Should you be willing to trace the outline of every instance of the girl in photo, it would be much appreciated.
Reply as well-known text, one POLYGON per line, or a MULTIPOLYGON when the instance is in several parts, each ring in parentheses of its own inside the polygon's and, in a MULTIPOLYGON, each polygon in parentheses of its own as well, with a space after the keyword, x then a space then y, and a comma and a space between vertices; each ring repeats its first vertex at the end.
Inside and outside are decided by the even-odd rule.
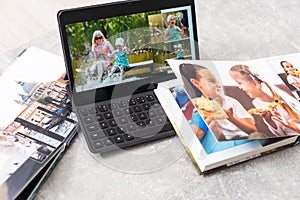
POLYGON ((232 66, 229 73, 232 78, 239 86, 239 88, 249 95, 253 100, 252 102, 256 109, 251 109, 251 113, 261 116, 271 132, 276 136, 285 136, 294 135, 300 132, 300 110, 299 112, 300 105, 298 101, 284 92, 266 82, 259 78, 258 74, 252 72, 249 66, 243 65, 236 65, 232 66))
POLYGON ((117 48, 112 54, 112 55, 116 55, 116 59, 114 64, 107 78, 111 77, 114 72, 115 72, 118 67, 120 71, 120 80, 124 79, 123 78, 124 69, 125 70, 130 68, 129 62, 127 56, 128 53, 130 53, 130 50, 126 47, 124 43, 124 39, 122 38, 117 38, 116 41, 116 48, 117 48))
POLYGON ((287 75, 287 80, 289 84, 294 86, 296 89, 298 95, 300 96, 300 73, 297 68, 294 67, 290 62, 286 61, 281 61, 280 64, 286 73, 287 75))
MULTIPOLYGON (((222 88, 219 84, 215 76, 211 72, 211 71, 204 67, 199 65, 185 64, 181 64, 179 67, 180 74, 181 74, 184 85, 184 87, 193 101, 199 99, 204 100, 208 103, 206 107, 210 105, 216 105, 211 109, 215 109, 219 110, 219 113, 224 113, 222 117, 216 117, 216 115, 208 115, 201 113, 203 118, 210 129, 218 140, 221 141, 243 139, 247 139, 251 133, 256 132, 256 129, 253 118, 244 108, 238 101, 228 96, 222 94, 222 88)), ((199 139, 201 139, 201 131, 203 136, 204 131, 199 128, 204 125, 198 112, 194 112, 192 117, 191 124, 194 124, 193 128, 196 132, 199 139)), ((208 110, 203 113, 209 113, 208 110)), ((198 108, 199 111, 199 105, 198 108)))
POLYGON ((167 20, 168 26, 164 33, 165 42, 166 41, 171 41, 180 40, 181 38, 182 37, 178 34, 183 34, 183 30, 179 28, 179 27, 175 25, 176 21, 176 17, 173 15, 168 15, 167 20))
POLYGON ((177 44, 179 45, 174 45, 174 48, 175 52, 177 55, 176 59, 180 60, 184 60, 184 51, 182 47, 182 44, 177 44))

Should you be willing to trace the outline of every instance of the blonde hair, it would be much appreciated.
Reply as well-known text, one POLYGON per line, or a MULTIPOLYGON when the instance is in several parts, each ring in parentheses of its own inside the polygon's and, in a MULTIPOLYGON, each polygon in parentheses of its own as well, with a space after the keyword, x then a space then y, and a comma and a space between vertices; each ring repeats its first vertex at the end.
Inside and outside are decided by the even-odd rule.
POLYGON ((94 31, 92 39, 92 49, 90 50, 93 50, 96 45, 97 47, 97 44, 95 42, 95 38, 97 35, 101 35, 103 37, 103 41, 106 41, 106 39, 102 32, 99 30, 95 30, 97 31, 94 31))
POLYGON ((169 23, 171 19, 171 17, 175 17, 175 16, 171 14, 167 16, 167 22, 169 23))
POLYGON ((118 45, 124 46, 124 39, 122 38, 117 38, 116 41, 115 45, 117 46, 118 45))

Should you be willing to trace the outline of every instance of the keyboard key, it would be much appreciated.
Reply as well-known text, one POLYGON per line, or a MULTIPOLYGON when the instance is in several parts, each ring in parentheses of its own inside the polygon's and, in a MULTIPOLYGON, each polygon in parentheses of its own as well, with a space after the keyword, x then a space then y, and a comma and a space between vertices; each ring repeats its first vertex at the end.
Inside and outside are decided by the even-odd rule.
POLYGON ((135 114, 131 114, 133 115, 130 115, 130 119, 134 122, 138 120, 137 116, 135 114))
POLYGON ((133 111, 131 107, 127 107, 129 108, 126 108, 123 110, 124 114, 128 115, 133 113, 133 111))
POLYGON ((136 112, 141 112, 142 110, 141 106, 137 105, 133 107, 133 111, 136 112))
POLYGON ((149 110, 151 107, 152 106, 148 103, 146 103, 142 105, 143 110, 149 110))
POLYGON ((96 148, 100 148, 104 147, 104 143, 100 140, 95 141, 93 142, 93 146, 96 148))
POLYGON ((88 111, 90 114, 94 114, 98 112, 97 111, 95 107, 90 107, 89 109, 88 107, 88 111))
POLYGON ((111 110, 113 110, 118 109, 118 105, 115 103, 110 103, 112 104, 108 104, 108 108, 111 110))
POLYGON ((148 119, 147 118, 146 123, 148 126, 153 126, 157 124, 151 119, 148 119))
POLYGON ((112 136, 117 134, 117 130, 114 128, 110 128, 106 130, 107 135, 112 136))
POLYGON ((137 115, 138 119, 143 120, 147 118, 147 114, 143 112, 142 113, 138 113, 137 115))
POLYGON ((117 126, 117 124, 115 120, 113 119, 112 119, 108 121, 108 124, 112 127, 117 126))
POLYGON ((155 111, 151 110, 150 109, 149 113, 148 113, 150 118, 154 118, 153 117, 157 116, 155 111))
POLYGON ((94 122, 94 121, 93 117, 89 116, 88 116, 84 118, 84 122, 87 124, 89 124, 93 122, 94 122))
POLYGON ((137 97, 136 100, 139 104, 145 103, 145 101, 144 97, 140 96, 141 97, 137 97))
POLYGON ((122 135, 116 135, 118 136, 114 136, 114 140, 116 143, 120 143, 124 142, 124 139, 122 135))
POLYGON ((104 132, 102 131, 96 131, 98 132, 94 132, 90 134, 91 139, 94 140, 102 138, 106 136, 104 132))
POLYGON ((128 122, 127 118, 125 117, 120 117, 119 119, 118 117, 118 122, 121 124, 127 124, 128 122))
POLYGON ((101 122, 99 124, 102 129, 104 129, 108 127, 109 127, 107 122, 105 121, 101 122))
POLYGON ((87 110, 83 108, 84 109, 79 109, 80 114, 83 116, 87 116, 88 115, 88 111, 87 110))
POLYGON ((115 117, 119 117, 123 115, 123 114, 122 110, 114 110, 113 113, 114 118, 115 117))
POLYGON ((103 115, 105 119, 109 119, 113 118, 113 116, 112 112, 109 111, 109 112, 104 113, 103 115))
POLYGON ((109 137, 103 140, 105 146, 109 146, 113 144, 114 144, 114 142, 112 138, 109 137))
POLYGON ((90 124, 92 125, 87 125, 87 130, 90 132, 98 130, 98 126, 95 124, 90 124))
POLYGON ((128 126, 127 124, 127 129, 130 131, 136 130, 138 128, 133 124, 129 124, 128 126))
POLYGON ((155 119, 158 124, 162 124, 166 122, 165 117, 166 116, 159 116, 155 118, 155 119))
POLYGON ((129 102, 129 106, 132 106, 137 104, 138 103, 134 100, 136 99, 130 99, 129 102))
POLYGON ((104 112, 108 111, 108 107, 105 105, 102 105, 98 106, 98 108, 100 112, 104 112))
POLYGON ((117 127, 118 134, 119 133, 125 133, 126 132, 126 128, 124 126, 121 126, 117 127))
POLYGON ((154 101, 155 100, 154 96, 150 94, 151 95, 146 95, 145 97, 147 101, 154 101))
POLYGON ((157 102, 151 102, 151 106, 152 108, 156 108, 161 107, 159 103, 157 102))
POLYGON ((120 108, 126 107, 127 105, 127 104, 125 100, 121 100, 118 104, 120 108))
POLYGON ((125 140, 129 141, 134 139, 134 136, 133 136, 129 134, 124 134, 124 136, 125 140))
POLYGON ((98 113, 96 116, 97 121, 102 121, 104 118, 102 114, 98 113))
POLYGON ((139 128, 143 128, 146 127, 146 123, 143 121, 138 121, 137 124, 139 128))

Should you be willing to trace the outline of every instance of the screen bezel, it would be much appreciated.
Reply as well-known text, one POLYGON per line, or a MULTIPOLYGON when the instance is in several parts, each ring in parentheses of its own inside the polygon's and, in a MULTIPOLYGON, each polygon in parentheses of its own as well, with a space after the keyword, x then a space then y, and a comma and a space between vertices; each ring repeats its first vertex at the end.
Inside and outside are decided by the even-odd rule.
POLYGON ((82 105, 101 100, 106 100, 112 98, 112 92, 117 85, 118 87, 118 91, 125 91, 117 93, 120 96, 128 95, 127 91, 133 90, 137 92, 156 88, 157 83, 169 80, 176 77, 166 73, 165 77, 162 73, 157 77, 119 84, 86 91, 76 92, 72 67, 71 59, 65 26, 70 24, 87 21, 132 14, 136 13, 167 9, 186 6, 191 6, 193 33, 195 44, 196 59, 199 59, 199 52, 197 42, 198 42, 196 22, 196 18, 194 0, 171 0, 167 1, 155 0, 133 0, 129 1, 119 1, 110 3, 63 10, 59 11, 57 15, 62 46, 65 63, 71 90, 74 102, 77 105, 82 105))

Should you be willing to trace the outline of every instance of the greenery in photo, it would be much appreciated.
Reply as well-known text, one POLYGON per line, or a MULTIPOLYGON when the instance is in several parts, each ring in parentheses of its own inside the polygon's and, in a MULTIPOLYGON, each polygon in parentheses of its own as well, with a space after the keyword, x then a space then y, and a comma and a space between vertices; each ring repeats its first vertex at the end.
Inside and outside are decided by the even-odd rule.
POLYGON ((77 59, 82 56, 86 55, 91 49, 91 43, 93 32, 96 30, 100 30, 109 41, 114 45, 116 37, 122 37, 125 41, 128 48, 132 49, 140 47, 146 47, 149 45, 150 41, 148 18, 148 16, 159 13, 158 11, 154 11, 156 12, 151 12, 136 14, 125 16, 121 16, 84 22, 77 23, 66 26, 68 40, 70 51, 72 58, 77 59))

